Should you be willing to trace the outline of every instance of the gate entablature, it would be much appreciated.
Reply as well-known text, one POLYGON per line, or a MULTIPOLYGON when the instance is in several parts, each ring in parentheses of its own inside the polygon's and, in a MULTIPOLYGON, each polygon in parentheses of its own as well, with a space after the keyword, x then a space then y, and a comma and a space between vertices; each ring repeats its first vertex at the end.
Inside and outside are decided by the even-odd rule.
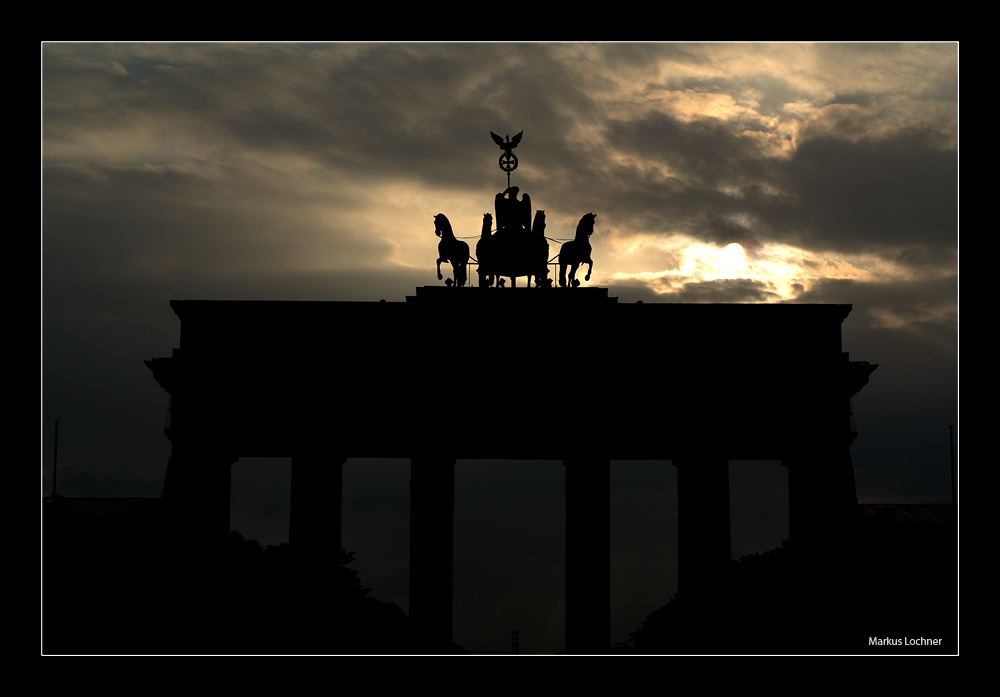
POLYGON ((174 356, 147 362, 162 386, 172 394, 171 437, 196 429, 245 456, 289 455, 303 423, 323 424, 352 457, 403 457, 441 447, 439 421, 449 421, 449 446, 457 457, 559 457, 568 446, 611 459, 667 458, 712 446, 730 459, 781 459, 785 451, 809 449, 812 442, 834 439, 849 432, 849 402, 875 366, 850 359, 841 346, 841 324, 851 305, 755 305, 620 303, 603 287, 551 293, 528 289, 465 288, 423 287, 403 302, 324 302, 174 301, 171 305, 182 321, 182 342, 174 356), (491 439, 484 424, 500 435, 491 439))

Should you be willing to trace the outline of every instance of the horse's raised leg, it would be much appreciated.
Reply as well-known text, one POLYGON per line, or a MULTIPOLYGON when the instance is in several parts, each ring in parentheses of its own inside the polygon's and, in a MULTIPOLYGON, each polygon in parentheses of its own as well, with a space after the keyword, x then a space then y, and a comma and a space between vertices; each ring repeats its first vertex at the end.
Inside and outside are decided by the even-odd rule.
POLYGON ((587 258, 588 268, 585 278, 586 282, 590 280, 593 266, 592 258, 587 258))
POLYGON ((441 273, 440 266, 442 261, 447 261, 446 259, 438 258, 437 261, 437 276, 438 280, 442 280, 443 278, 442 274, 441 273))

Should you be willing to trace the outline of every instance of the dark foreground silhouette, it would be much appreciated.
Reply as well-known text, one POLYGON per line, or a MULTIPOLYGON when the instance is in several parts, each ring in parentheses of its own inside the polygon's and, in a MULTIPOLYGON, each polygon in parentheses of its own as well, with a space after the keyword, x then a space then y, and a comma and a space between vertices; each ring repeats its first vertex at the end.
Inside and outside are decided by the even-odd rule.
POLYGON ((376 599, 362 585, 357 572, 347 566, 354 561, 354 554, 341 549, 319 570, 314 563, 305 569, 287 543, 265 547, 233 530, 226 553, 213 560, 190 553, 192 548, 164 546, 162 537, 153 533, 128 545, 101 535, 83 541, 72 534, 52 535, 46 544, 43 585, 43 652, 83 654, 172 654, 181 653, 268 654, 283 653, 360 654, 415 653, 409 619, 397 604, 376 599))
POLYGON ((757 654, 951 654, 958 653, 956 536, 954 524, 932 526, 861 526, 850 545, 816 559, 802 559, 785 540, 782 547, 731 562, 724 593, 697 602, 678 594, 647 617, 615 651, 622 653, 687 654, 724 653, 757 654))

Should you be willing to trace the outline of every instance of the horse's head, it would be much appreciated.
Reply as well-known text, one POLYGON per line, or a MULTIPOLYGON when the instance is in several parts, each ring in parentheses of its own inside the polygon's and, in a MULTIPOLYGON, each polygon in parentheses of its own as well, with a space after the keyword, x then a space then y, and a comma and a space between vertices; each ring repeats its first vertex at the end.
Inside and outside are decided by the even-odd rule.
POLYGON ((576 233, 576 238, 579 239, 582 237, 588 238, 593 234, 596 214, 592 213, 588 213, 582 217, 578 225, 576 233))
POLYGON ((449 235, 444 233, 451 233, 452 229, 449 221, 444 214, 438 214, 434 217, 435 225, 435 234, 440 237, 449 235))

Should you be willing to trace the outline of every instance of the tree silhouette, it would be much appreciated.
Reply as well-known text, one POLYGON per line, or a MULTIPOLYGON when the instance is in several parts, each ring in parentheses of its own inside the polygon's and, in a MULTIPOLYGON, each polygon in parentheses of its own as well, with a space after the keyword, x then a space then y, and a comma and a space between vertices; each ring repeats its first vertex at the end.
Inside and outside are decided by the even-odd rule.
POLYGON ((952 653, 957 651, 957 588, 954 584, 953 544, 948 529, 913 532, 905 530, 885 538, 859 533, 841 548, 804 558, 783 542, 781 547, 732 562, 720 593, 698 606, 680 593, 648 616, 641 626, 632 631, 628 641, 616 647, 619 652, 652 653, 849 654, 887 652, 886 646, 870 644, 873 637, 942 639, 938 646, 889 646, 887 650, 903 653, 952 653))
POLYGON ((371 654, 412 652, 408 618, 398 605, 377 600, 349 565, 355 562, 355 553, 340 549, 320 566, 324 573, 316 574, 317 565, 304 563, 286 543, 265 546, 232 530, 225 548, 208 557, 198 544, 167 544, 162 529, 113 536, 99 530, 80 535, 53 524, 46 533, 43 573, 43 651, 47 653, 260 654, 290 653, 371 654))

